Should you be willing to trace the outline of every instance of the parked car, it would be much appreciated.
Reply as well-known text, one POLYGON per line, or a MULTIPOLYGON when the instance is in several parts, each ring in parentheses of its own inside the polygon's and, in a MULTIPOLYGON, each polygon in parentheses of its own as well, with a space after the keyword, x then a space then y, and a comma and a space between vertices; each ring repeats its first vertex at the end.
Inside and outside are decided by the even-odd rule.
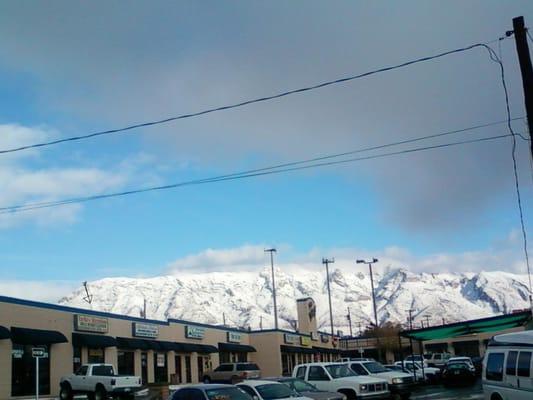
POLYGON ((293 371, 293 377, 302 379, 314 385, 319 389, 332 392, 338 392, 344 394, 349 400, 360 399, 384 399, 390 396, 387 381, 382 378, 378 378, 367 376, 361 376, 357 375, 345 364, 333 362, 298 364, 293 371))
POLYGON ((452 364, 457 363, 466 363, 471 371, 472 371, 474 374, 476 370, 471 358, 469 357, 452 357, 446 362, 446 367, 452 364))
POLYGON ((411 374, 400 371, 391 371, 386 369, 381 363, 374 361, 351 361, 346 364, 358 375, 369 375, 385 379, 388 381, 388 386, 392 395, 397 395, 403 399, 408 399, 411 395, 414 379, 411 374))
POLYGON ((236 383, 246 379, 259 379, 261 376, 261 372, 257 364, 246 362, 239 362, 237 363, 225 363, 221 364, 213 370, 205 372, 202 378, 202 382, 206 384, 214 382, 221 382, 236 383))
POLYGON ((169 387, 170 395, 168 399, 173 400, 218 400, 222 399, 233 400, 252 400, 252 398, 245 392, 233 385, 217 384, 196 384, 198 385, 175 386, 169 387))
POLYGON ((476 380, 475 370, 469 364, 465 362, 453 362, 445 367, 442 373, 442 381, 445 386, 458 385, 473 385, 476 380))
POLYGON ((290 388, 285 384, 269 380, 250 380, 237 384, 237 387, 249 394, 254 400, 273 400, 291 398, 295 400, 311 400, 311 399, 298 393, 290 388))
POLYGON ((429 367, 444 368, 447 361, 451 358, 451 354, 449 353, 431 353, 431 357, 426 359, 426 362, 429 367))
POLYGON ((116 375, 113 366, 109 364, 86 364, 81 366, 75 374, 64 376, 60 379, 60 400, 71 400, 75 394, 85 394, 90 398, 97 400, 105 400, 110 396, 114 398, 133 398, 134 392, 141 387, 141 378, 136 376, 116 375))
POLYGON ((308 397, 315 400, 347 400, 345 395, 337 392, 331 392, 318 389, 317 387, 301 379, 289 377, 281 377, 279 378, 270 378, 273 380, 286 385, 294 391, 298 393, 303 396, 308 397))
POLYGON ((410 362, 414 361, 422 365, 422 363, 424 367, 428 367, 429 366, 427 361, 424 356, 414 354, 416 355, 410 355, 406 357, 405 356, 404 362, 410 362))
POLYGON ((489 343, 483 362, 483 371, 482 380, 485 399, 498 400, 531 400, 533 389, 533 331, 527 331, 498 335, 493 338, 489 343))
POLYGON ((473 357, 472 360, 472 362, 476 370, 476 374, 479 378, 482 374, 482 369, 483 357, 473 357))
POLYGON ((441 374, 441 370, 438 368, 430 367, 426 367, 422 368, 422 366, 415 362, 409 362, 405 363, 401 361, 399 361, 394 364, 402 368, 404 372, 411 374, 414 378, 415 382, 421 382, 436 383, 440 381, 441 374))

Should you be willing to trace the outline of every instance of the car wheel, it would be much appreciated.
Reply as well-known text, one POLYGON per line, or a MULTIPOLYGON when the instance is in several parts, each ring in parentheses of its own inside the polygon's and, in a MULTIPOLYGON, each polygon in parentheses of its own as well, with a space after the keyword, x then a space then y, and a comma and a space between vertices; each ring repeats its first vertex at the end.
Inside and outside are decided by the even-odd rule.
POLYGON ((60 393, 59 395, 61 400, 72 400, 73 398, 72 390, 69 384, 65 384, 61 386, 60 393))
POLYGON ((107 394, 105 389, 103 386, 99 385, 96 389, 94 395, 94 399, 97 400, 106 400, 107 398, 107 394))
POLYGON ((203 379, 203 383, 206 384, 210 384, 211 382, 211 380, 209 376, 204 376, 203 379))

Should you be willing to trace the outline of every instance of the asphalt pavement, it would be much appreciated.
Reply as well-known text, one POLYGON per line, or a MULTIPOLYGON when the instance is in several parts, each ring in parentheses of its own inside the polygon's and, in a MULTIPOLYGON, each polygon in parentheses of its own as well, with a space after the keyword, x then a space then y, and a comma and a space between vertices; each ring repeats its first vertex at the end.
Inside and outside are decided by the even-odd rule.
POLYGON ((483 395, 481 383, 479 380, 474 386, 462 387, 453 387, 449 388, 442 385, 428 386, 417 388, 410 398, 413 400, 479 400, 483 399, 483 395))

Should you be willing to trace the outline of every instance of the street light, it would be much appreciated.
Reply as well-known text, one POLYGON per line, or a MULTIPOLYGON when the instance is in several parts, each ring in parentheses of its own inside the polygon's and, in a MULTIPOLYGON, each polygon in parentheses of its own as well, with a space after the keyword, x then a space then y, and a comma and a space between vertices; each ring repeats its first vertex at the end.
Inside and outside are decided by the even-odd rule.
POLYGON ((274 271, 273 254, 277 250, 274 248, 269 248, 271 249, 267 249, 263 250, 270 253, 271 264, 272 284, 273 299, 274 311, 274 316, 275 328, 277 331, 278 327, 277 304, 276 296, 275 277, 274 271))
POLYGON ((378 262, 378 258, 373 258, 372 261, 370 261, 360 260, 362 259, 356 260, 357 265, 358 264, 366 264, 369 266, 371 285, 372 293, 373 307, 375 322, 375 326, 377 330, 378 326, 378 321, 376 303, 374 286, 373 277, 372 264, 378 262))

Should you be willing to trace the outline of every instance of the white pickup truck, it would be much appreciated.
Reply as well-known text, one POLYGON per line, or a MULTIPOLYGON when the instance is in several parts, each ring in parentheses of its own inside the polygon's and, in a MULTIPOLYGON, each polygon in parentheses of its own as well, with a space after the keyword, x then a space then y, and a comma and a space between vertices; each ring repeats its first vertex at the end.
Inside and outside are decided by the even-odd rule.
POLYGON ((89 399, 100 400, 105 400, 110 396, 114 398, 130 399, 134 397, 134 392, 141 387, 141 378, 134 376, 124 376, 116 375, 113 366, 109 364, 87 364, 80 367, 78 371, 74 374, 62 377, 60 381, 60 400, 71 400, 75 394, 86 394, 89 399))
POLYGON ((302 379, 312 384, 321 390, 332 392, 338 392, 344 394, 348 400, 363 399, 388 399, 390 395, 387 382, 385 379, 366 376, 359 376, 344 364, 332 362, 326 362, 322 363, 314 363, 300 364, 295 367, 291 376, 302 379))

